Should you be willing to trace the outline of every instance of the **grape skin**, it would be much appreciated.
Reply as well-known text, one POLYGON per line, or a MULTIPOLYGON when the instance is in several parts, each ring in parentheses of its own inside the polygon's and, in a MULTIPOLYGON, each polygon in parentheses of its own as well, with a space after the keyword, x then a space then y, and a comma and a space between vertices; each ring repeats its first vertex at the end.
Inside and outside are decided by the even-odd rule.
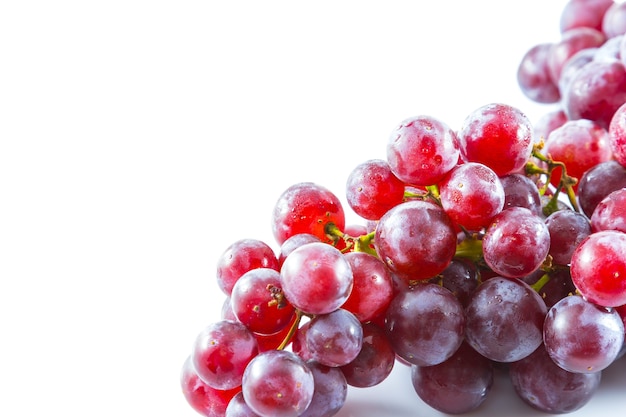
POLYGON ((323 365, 334 367, 346 365, 356 358, 361 349, 363 341, 363 329, 361 324, 353 314, 344 309, 338 309, 330 313, 318 315, 313 318, 306 333, 306 344, 312 359, 323 365))
POLYGON ((291 236, 302 233, 312 234, 325 242, 331 242, 327 235, 326 228, 329 224, 333 224, 342 231, 345 226, 345 214, 341 202, 337 196, 325 187, 311 182, 301 182, 288 187, 281 195, 275 204, 272 214, 272 228, 273 234, 278 244, 282 244, 291 236))
POLYGON ((274 350, 261 353, 250 362, 243 375, 242 390, 245 402, 251 409, 262 417, 296 417, 303 413, 312 401, 314 390, 314 378, 312 372, 303 360, 292 352, 284 350, 274 350))
POLYGON ((573 253, 570 268, 572 280, 580 293, 588 300, 601 306, 610 307, 616 307, 626 304, 626 259, 624 255, 626 251, 626 233, 612 230, 593 233, 582 241, 573 253))
POLYGON ((543 337, 546 350, 553 361, 560 367, 569 372, 582 373, 593 373, 601 371, 610 365, 616 358, 621 349, 624 339, 624 328, 622 320, 615 310, 608 310, 585 300, 579 296, 573 295, 564 298, 553 306, 548 311, 544 324, 543 337))
POLYGON ((221 290, 229 297, 233 287, 238 279, 245 273, 256 268, 270 268, 275 270, 279 270, 278 260, 271 247, 264 242, 256 239, 241 239, 228 246, 218 259, 217 264, 217 283, 221 290))
POLYGON ((230 389, 240 386, 243 375, 247 365, 258 353, 258 344, 252 333, 242 323, 226 320, 222 320, 211 324, 199 333, 194 344, 191 355, 192 364, 197 374, 203 382, 214 388, 223 390, 230 389))
POLYGON ((621 165, 616 160, 611 160, 597 165, 585 172, 579 182, 578 189, 578 200, 583 213, 589 217, 591 217, 598 203, 612 192, 619 189, 626 187, 626 167, 621 165))
POLYGON ((314 391, 311 403, 300 417, 331 417, 338 413, 345 403, 347 398, 348 390, 348 386, 345 376, 339 368, 329 367, 310 360, 306 365, 311 369, 314 380, 314 391))
POLYGON ((541 266, 549 252, 550 242, 550 236, 548 228, 542 219, 536 216, 528 209, 521 207, 510 207, 498 214, 487 229, 483 239, 483 250, 484 260, 495 273, 508 277, 522 277, 531 273, 541 266))
POLYGON ((451 220, 441 207, 426 201, 415 200, 405 202, 389 210, 380 220, 375 233, 375 247, 379 257, 386 263, 390 270, 406 281, 428 279, 442 272, 452 260, 456 250, 456 242, 457 238, 451 220))
POLYGON ((419 284, 396 295, 388 308, 385 323, 387 334, 397 355, 409 363, 421 366, 429 366, 438 364, 452 356, 462 343, 466 319, 462 305, 450 291, 435 284, 419 284))
POLYGON ((600 202, 594 211, 590 219, 592 231, 596 232, 604 230, 616 230, 626 233, 626 187, 611 193, 600 202))
POLYGON ((420 398, 429 405, 442 413, 455 414, 467 413, 476 409, 484 402, 493 385, 494 379, 493 363, 472 349, 467 343, 463 343, 452 357, 437 365, 424 367, 413 365, 411 371, 411 378, 414 389, 420 398))
POLYGON ((301 311, 308 314, 327 314, 339 308, 347 299, 353 287, 353 275, 350 265, 341 252, 331 245, 320 242, 314 242, 300 246, 287 256, 280 271, 282 287, 285 296, 292 305, 301 311))
POLYGON ((484 164, 472 162, 459 165, 449 172, 439 184, 440 201, 443 208, 454 222, 469 231, 477 231, 488 225, 495 215, 502 211, 505 201, 505 192, 503 186, 495 172, 484 164))
POLYGON ((530 155, 533 143, 532 134, 532 126, 528 117, 517 108, 501 103, 493 103, 481 107, 475 110, 466 117, 458 134, 461 156, 465 162, 478 162, 489 166, 499 177, 522 170, 530 155))
POLYGON ((579 409, 589 402, 598 389, 601 381, 601 372, 588 373, 584 374, 568 372, 556 365, 547 353, 542 344, 534 353, 521 360, 510 364, 509 371, 509 376, 515 391, 520 398, 532 407, 543 412, 554 414, 570 413, 579 409))
POLYGON ((529 355, 542 343, 543 333, 543 324, 547 310, 545 303, 537 293, 527 284, 520 280, 515 278, 493 277, 483 282, 474 293, 465 311, 467 322, 465 336, 467 341, 474 349, 487 358, 497 362, 511 362, 520 360, 529 355))
POLYGON ((398 178, 408 184, 423 186, 428 186, 436 183, 457 164, 459 157, 458 140, 455 132, 444 123, 430 116, 417 116, 403 121, 391 134, 387 144, 387 160, 392 171, 398 178))

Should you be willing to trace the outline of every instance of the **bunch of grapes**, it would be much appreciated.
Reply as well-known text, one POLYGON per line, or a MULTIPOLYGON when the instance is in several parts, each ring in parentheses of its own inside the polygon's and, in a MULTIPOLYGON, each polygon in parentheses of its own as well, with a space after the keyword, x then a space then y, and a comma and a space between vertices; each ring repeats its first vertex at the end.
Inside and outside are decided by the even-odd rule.
POLYGON ((624 356, 626 310, 626 67, 626 4, 603 0, 571 0, 561 14, 562 41, 534 47, 523 57, 517 77, 523 92, 540 103, 560 103, 562 107, 534 127, 521 110, 503 103, 490 103, 472 111, 456 130, 434 116, 421 115, 403 121, 389 134, 385 159, 366 160, 350 171, 344 192, 349 208, 365 220, 360 225, 346 224, 345 210, 338 196, 324 186, 310 182, 295 183, 279 196, 272 212, 272 229, 278 253, 266 242, 251 238, 233 242, 218 258, 217 282, 225 297, 221 317, 199 333, 181 371, 182 392, 192 408, 207 417, 328 417, 337 414, 346 401, 349 386, 365 388, 384 382, 395 366, 410 366, 412 384, 418 397, 437 411, 454 414, 470 412, 481 405, 493 387, 495 370, 505 369, 517 394, 530 406, 548 413, 567 413, 583 407, 598 389, 603 371, 624 356))

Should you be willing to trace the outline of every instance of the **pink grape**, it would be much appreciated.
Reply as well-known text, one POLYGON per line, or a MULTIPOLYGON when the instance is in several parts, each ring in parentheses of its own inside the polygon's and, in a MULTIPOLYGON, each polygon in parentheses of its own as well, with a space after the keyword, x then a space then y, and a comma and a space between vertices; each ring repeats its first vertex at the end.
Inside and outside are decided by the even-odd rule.
POLYGON ((592 61, 582 67, 573 77, 562 101, 565 111, 569 119, 587 119, 595 122, 607 130, 612 118, 620 106, 626 102, 626 69, 620 61, 592 61))
POLYGON ((232 289, 236 282, 244 273, 256 268, 269 268, 277 270, 279 269, 278 259, 270 246, 265 242, 255 239, 241 239, 228 246, 218 259, 217 264, 217 282, 219 287, 226 295, 230 296, 232 289))
POLYGON ((387 144, 387 160, 392 171, 398 178, 408 184, 426 186, 435 184, 450 170, 457 164, 459 157, 458 141, 455 132, 446 124, 430 116, 418 116, 403 121, 392 133, 387 144))
POLYGON ((262 417, 297 417, 305 411, 311 402, 314 392, 314 380, 312 372, 303 360, 292 352, 285 350, 273 350, 261 353, 252 360, 246 369, 243 376, 242 387, 243 396, 246 403, 255 413, 262 417))
POLYGON ((564 370, 577 373, 593 373, 604 370, 615 360, 621 349, 624 341, 624 326, 621 318, 615 310, 609 310, 596 305, 575 294, 564 298, 553 306, 548 311, 544 324, 543 337, 546 350, 554 362, 564 370))
POLYGON ((225 390, 236 388, 241 385, 243 373, 247 365, 258 353, 258 344, 252 333, 241 323, 226 320, 222 320, 211 324, 201 331, 196 338, 191 355, 192 364, 199 378, 208 385, 216 389, 225 390))
POLYGON ((557 85, 561 76, 563 66, 570 58, 578 52, 584 49, 598 47, 602 45, 606 39, 605 35, 600 30, 587 27, 580 27, 570 29, 563 33, 561 39, 552 46, 548 60, 548 67, 550 76, 557 85))
POLYGON ((526 52, 520 63, 517 73, 517 81, 522 92, 530 99, 539 103, 557 103, 560 99, 560 93, 559 89, 550 76, 548 66, 548 58, 553 47, 553 43, 542 43, 536 45, 526 52))
POLYGON ((349 263, 338 249, 326 243, 316 242, 300 246, 288 255, 283 264, 280 273, 283 292, 288 301, 296 308, 308 314, 327 314, 339 308, 348 298, 353 286, 353 274, 349 263))
POLYGON ((623 167, 626 167, 626 102, 617 109, 612 118, 609 125, 609 142, 615 158, 623 167))
POLYGON ((580 27, 588 27, 601 30, 604 15, 614 2, 614 0, 569 0, 562 10, 559 23, 560 30, 562 33, 573 28, 580 27))
POLYGON ((594 211, 590 219, 593 232, 596 232, 604 230, 617 230, 626 233, 626 188, 622 188, 611 193, 600 202, 594 211))

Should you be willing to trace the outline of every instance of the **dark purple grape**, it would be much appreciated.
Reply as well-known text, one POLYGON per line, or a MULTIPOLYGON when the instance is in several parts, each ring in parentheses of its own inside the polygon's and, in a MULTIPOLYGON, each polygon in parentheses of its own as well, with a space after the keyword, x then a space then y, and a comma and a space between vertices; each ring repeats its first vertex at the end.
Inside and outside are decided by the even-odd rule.
POLYGON ((543 323, 547 310, 545 303, 537 293, 527 284, 520 279, 514 278, 493 277, 483 282, 474 293, 466 310, 466 340, 474 349, 487 358, 497 362, 510 362, 520 360, 533 352, 542 342, 543 323))
POLYGON ((396 295, 387 310, 385 323, 388 336, 397 355, 409 363, 424 366, 434 365, 444 361, 454 354, 462 342, 465 323, 465 317, 462 306, 457 298, 448 290, 435 284, 420 284, 396 295))
POLYGON ((612 192, 619 189, 626 187, 626 167, 621 165, 616 161, 612 160, 599 164, 585 172, 579 182, 578 187, 578 198, 582 211, 590 218, 598 203, 612 192))
POLYGON ((395 353, 384 329, 373 323, 365 323, 363 326, 363 342, 361 350, 355 359, 340 368, 346 378, 348 384, 352 386, 363 388, 377 385, 386 379, 392 371, 395 361, 395 353))
POLYGON ((537 186, 531 179, 524 175, 515 173, 516 174, 510 174, 500 178, 500 181, 504 189, 505 194, 504 209, 511 207, 523 207, 528 209, 536 215, 541 215, 542 210, 540 194, 537 186))
POLYGON ((598 389, 601 381, 601 372, 585 374, 568 372, 556 365, 547 353, 542 344, 534 353, 521 360, 510 364, 509 369, 509 376, 515 391, 522 400, 534 408, 543 412, 553 414, 560 414, 569 413, 579 409, 589 402, 598 389))
POLYGON ((561 265, 569 265, 571 258, 573 252, 583 239, 591 233, 591 226, 589 220, 584 214, 576 212, 572 210, 558 210, 547 217, 545 221, 550 235, 550 246, 549 253, 552 257, 553 263, 561 265))
POLYGON ((477 266, 470 261, 459 259, 453 259, 449 266, 438 276, 431 280, 432 283, 439 284, 451 291, 461 303, 464 308, 466 306, 474 290, 478 287, 479 281, 479 274, 477 266))
POLYGON ((441 363, 436 365, 424 367, 413 365, 411 376, 413 387, 420 398, 426 403, 440 412, 451 414, 460 414, 469 412, 476 409, 483 403, 491 389, 494 379, 494 371, 492 362, 472 349, 467 343, 463 343, 452 357, 441 363))

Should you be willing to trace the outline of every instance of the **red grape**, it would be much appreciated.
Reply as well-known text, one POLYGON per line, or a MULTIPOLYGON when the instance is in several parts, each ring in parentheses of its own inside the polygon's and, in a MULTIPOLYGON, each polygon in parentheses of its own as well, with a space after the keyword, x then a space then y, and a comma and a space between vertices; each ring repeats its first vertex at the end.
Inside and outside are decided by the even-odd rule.
POLYGON ((460 146, 461 156, 465 162, 478 162, 488 166, 500 177, 504 175, 522 170, 530 155, 533 143, 532 136, 532 126, 527 116, 518 109, 506 104, 494 103, 480 107, 467 116, 458 135, 460 146))
POLYGON ((470 231, 477 231, 488 225, 496 214, 502 211, 505 200, 505 194, 503 186, 495 172, 484 164, 469 162, 457 166, 443 178, 439 185, 441 205, 453 222, 470 231))
POLYGON ((336 195, 323 186, 309 182, 302 182, 291 186, 282 193, 275 205, 273 210, 272 225, 273 233, 277 242, 281 244, 291 236, 302 233, 311 234, 326 242, 330 242, 326 229, 329 224, 333 224, 342 231, 345 226, 345 215, 341 202, 336 195))
POLYGON ((483 255, 486 263, 495 273, 508 277, 520 277, 530 274, 541 266, 549 252, 550 242, 550 236, 549 231, 543 220, 524 207, 511 207, 503 211, 493 219, 483 238, 483 255))
POLYGON ((450 219, 441 207, 431 202, 416 200, 403 203, 389 210, 380 220, 375 232, 375 245, 378 255, 392 271, 406 281, 428 279, 440 273, 448 266, 456 251, 456 234, 450 219))
POLYGON ((280 272, 267 268, 257 268, 246 273, 236 282, 231 295, 231 304, 233 311, 239 322, 243 323, 252 332, 268 335, 277 333, 291 322, 296 310, 282 295, 280 272))
POLYGON ((539 103, 557 103, 560 99, 560 92, 557 85, 550 76, 547 62, 551 52, 553 44, 549 43, 542 43, 535 46, 528 50, 522 59, 518 68, 517 79, 521 91, 530 99, 539 103))
POLYGON ((208 385, 216 389, 226 390, 235 388, 241 385, 242 377, 247 364, 258 354, 258 344, 252 333, 242 323, 225 320, 221 320, 206 327, 197 337, 191 353, 191 362, 199 378, 208 385))
POLYGON ((610 146, 614 154, 615 159, 623 166, 626 167, 626 103, 623 103, 617 110, 613 116, 609 126, 609 136, 610 146))
POLYGON ((588 300, 599 305, 607 307, 616 307, 626 304, 626 256, 626 233, 612 230, 593 233, 583 240, 573 253, 571 263, 571 273, 573 282, 580 293, 588 300))
POLYGON ((386 161, 375 159, 364 162, 355 167, 348 177, 346 188, 346 195, 348 203, 353 210, 360 216, 369 220, 378 220, 387 211, 394 206, 402 202, 404 197, 405 184, 394 175, 386 161))

